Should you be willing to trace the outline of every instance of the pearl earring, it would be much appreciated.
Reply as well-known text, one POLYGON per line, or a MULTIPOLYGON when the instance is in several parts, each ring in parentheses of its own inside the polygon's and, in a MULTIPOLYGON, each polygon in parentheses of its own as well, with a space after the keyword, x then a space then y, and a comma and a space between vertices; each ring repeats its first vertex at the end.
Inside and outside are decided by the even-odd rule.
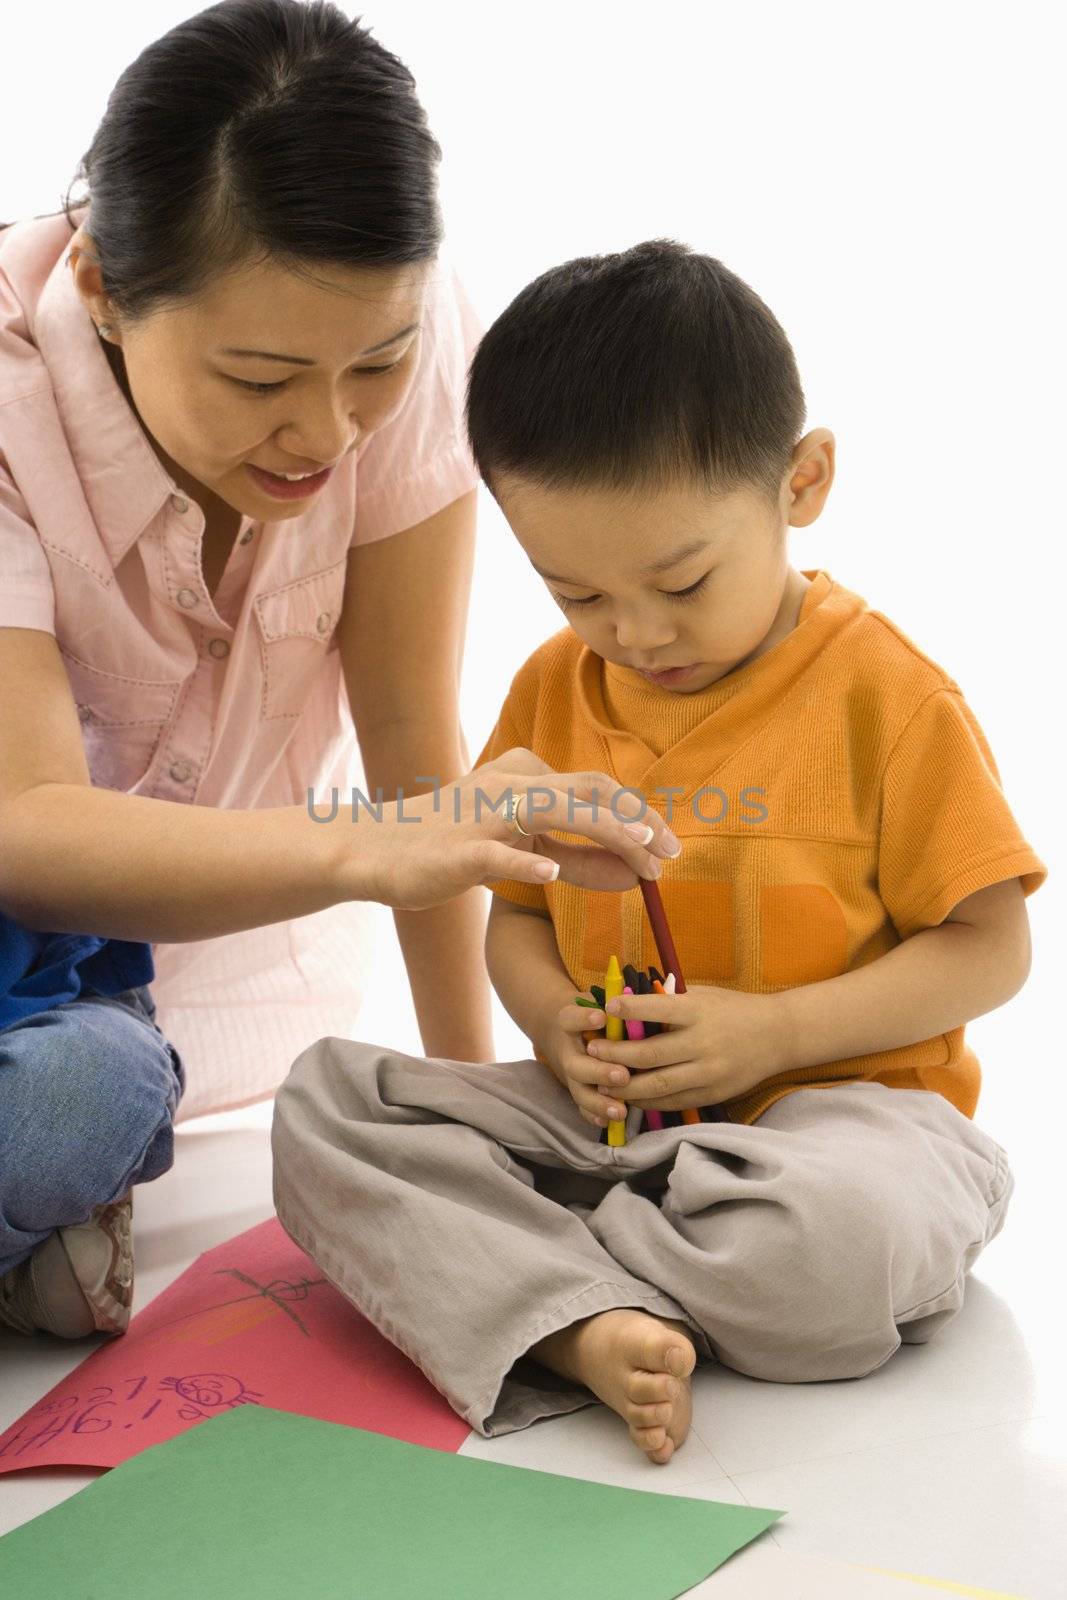
POLYGON ((103 336, 110 335, 113 331, 112 325, 105 323, 101 323, 97 325, 97 332, 103 336))

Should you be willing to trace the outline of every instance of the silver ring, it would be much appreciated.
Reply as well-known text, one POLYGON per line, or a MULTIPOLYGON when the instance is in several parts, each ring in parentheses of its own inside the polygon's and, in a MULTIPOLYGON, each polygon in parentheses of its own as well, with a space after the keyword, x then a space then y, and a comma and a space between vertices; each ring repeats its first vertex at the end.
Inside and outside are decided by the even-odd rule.
POLYGON ((504 815, 506 822, 514 828, 523 837, 532 838, 534 835, 523 828, 517 814, 517 803, 513 795, 509 792, 505 801, 504 815))

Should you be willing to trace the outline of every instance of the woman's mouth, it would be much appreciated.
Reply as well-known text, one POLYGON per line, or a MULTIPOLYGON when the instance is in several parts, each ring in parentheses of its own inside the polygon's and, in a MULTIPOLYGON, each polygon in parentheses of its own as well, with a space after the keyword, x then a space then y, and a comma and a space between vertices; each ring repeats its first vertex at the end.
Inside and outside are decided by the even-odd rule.
POLYGON ((281 475, 273 473, 247 462, 249 473, 258 487, 275 499, 292 500, 303 498, 315 493, 325 485, 332 473, 333 468, 327 468, 317 473, 291 480, 281 475))

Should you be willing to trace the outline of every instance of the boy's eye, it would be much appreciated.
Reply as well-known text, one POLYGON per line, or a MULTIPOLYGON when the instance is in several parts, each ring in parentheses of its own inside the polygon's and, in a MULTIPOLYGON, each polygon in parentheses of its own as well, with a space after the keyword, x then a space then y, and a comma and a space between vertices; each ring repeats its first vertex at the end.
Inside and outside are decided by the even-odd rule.
POLYGON ((662 591, 665 597, 675 600, 683 600, 695 597, 706 585, 709 574, 705 574, 695 583, 682 590, 676 591, 662 591))
MULTIPOLYGON (((231 377, 230 381, 251 392, 259 394, 264 394, 275 391, 285 386, 289 379, 271 383, 258 383, 231 377)), ((377 374, 391 371, 400 365, 402 357, 391 364, 371 367, 360 368, 354 369, 360 373, 377 374)))
MULTIPOLYGON (((695 583, 682 590, 676 591, 660 591, 664 598, 676 601, 683 601, 693 598, 703 590, 710 574, 705 574, 695 583)), ((553 592, 556 600, 564 609, 591 605, 601 598, 599 595, 577 598, 560 595, 553 592)))

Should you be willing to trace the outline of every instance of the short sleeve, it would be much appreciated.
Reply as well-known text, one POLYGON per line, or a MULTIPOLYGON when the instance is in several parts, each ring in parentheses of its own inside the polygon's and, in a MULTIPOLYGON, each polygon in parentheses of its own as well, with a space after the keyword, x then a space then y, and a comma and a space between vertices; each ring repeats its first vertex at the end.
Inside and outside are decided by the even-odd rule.
POLYGON ((1017 876, 1026 896, 1042 884, 1048 872, 1023 836, 1003 794, 996 764, 980 726, 958 691, 943 688, 928 696, 896 741, 885 768, 879 851, 879 893, 902 939, 941 923, 954 906, 972 893, 1017 876))
POLYGON ((373 542, 416 525, 476 487, 479 480, 465 431, 466 376, 483 329, 456 270, 440 260, 429 281, 416 373, 399 413, 373 433, 357 457, 356 504, 353 544, 373 542))
POLYGON ((30 628, 55 635, 55 596, 50 566, 25 502, 0 458, 0 627, 30 628))
MULTIPOLYGON (((514 747, 531 748, 536 706, 536 681, 528 661, 516 676, 493 729, 474 764, 476 769, 514 747)), ((492 892, 513 903, 548 913, 548 902, 544 889, 538 885, 512 880, 490 880, 488 886, 492 892)))

